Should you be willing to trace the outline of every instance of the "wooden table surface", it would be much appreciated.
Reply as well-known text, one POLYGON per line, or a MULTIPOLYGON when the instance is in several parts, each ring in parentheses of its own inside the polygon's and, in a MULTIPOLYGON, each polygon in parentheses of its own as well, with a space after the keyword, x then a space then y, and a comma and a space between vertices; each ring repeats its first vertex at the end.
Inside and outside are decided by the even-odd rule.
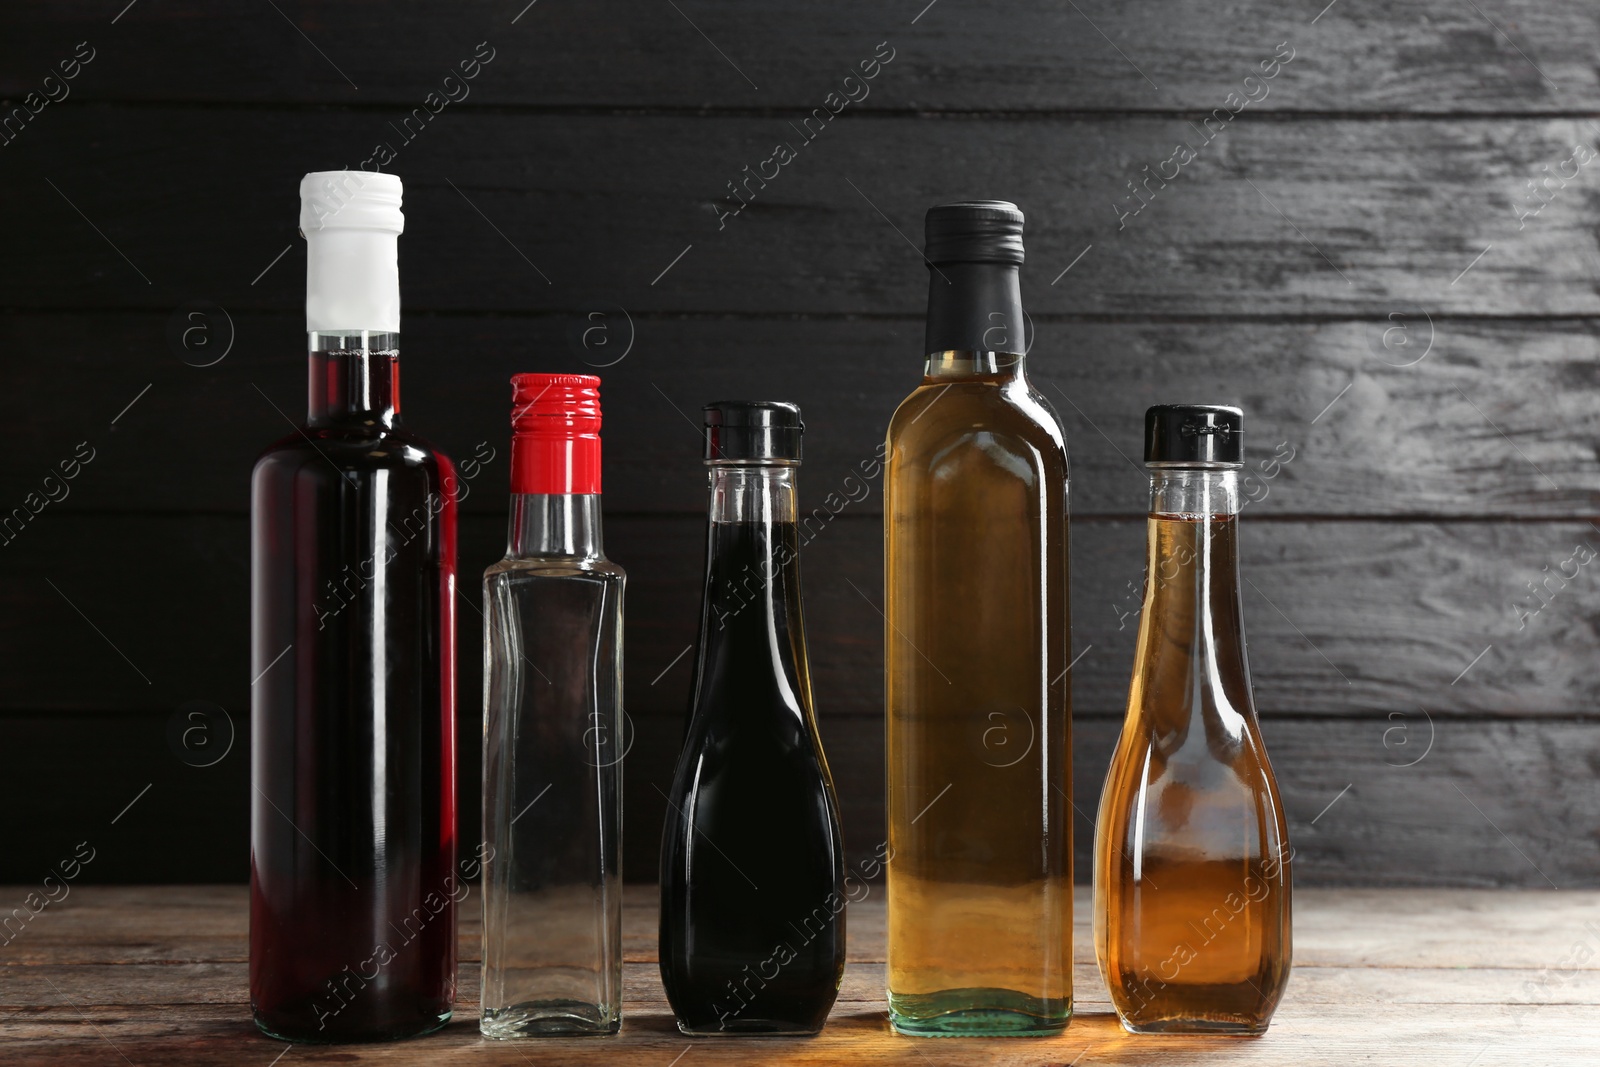
MULTIPOLYGON (((1267 1064, 1309 1067, 1404 1063, 1462 1067, 1600 1063, 1600 892, 1319 889, 1295 894, 1295 971, 1269 1034, 1259 1039, 1152 1038, 1127 1035, 1117 1024, 1092 957, 1086 894, 1079 889, 1075 952, 1078 1013, 1064 1035, 1048 1039, 910 1039, 890 1032, 884 1002, 884 915, 881 890, 851 907, 849 963, 839 999, 824 1034, 812 1039, 691 1040, 677 1033, 656 970, 654 888, 630 886, 625 915, 625 1019, 619 1037, 501 1042, 481 1039, 477 1027, 480 923, 476 895, 463 910, 460 1000, 454 1022, 437 1035, 404 1043, 351 1046, 290 1046, 262 1037, 250 1022, 247 988, 247 890, 241 887, 80 887, 38 915, 0 949, 0 1065, 81 1063, 291 1067, 301 1063, 620 1064, 696 1067, 701 1064, 920 1064, 924 1065, 1267 1064)), ((23 900, 29 889, 12 886, 0 901, 23 900)))

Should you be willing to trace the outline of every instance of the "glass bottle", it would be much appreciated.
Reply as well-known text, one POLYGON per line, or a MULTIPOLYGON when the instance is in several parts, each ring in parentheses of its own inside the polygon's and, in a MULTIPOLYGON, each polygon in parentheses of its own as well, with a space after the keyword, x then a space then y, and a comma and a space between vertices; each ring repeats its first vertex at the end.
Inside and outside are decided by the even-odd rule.
POLYGON ((622 761, 627 749, 622 681, 623 570, 605 557, 601 544, 599 378, 584 374, 523 374, 513 377, 512 510, 507 555, 485 572, 484 869, 484 967, 481 1032, 494 1038, 616 1033, 621 1019, 622 911, 621 858, 622 761))
POLYGON ((888 832, 888 1000, 895 1029, 912 1035, 1025 1035, 1056 1032, 1067 1024, 1072 1008, 1072 839, 1067 511, 1068 465, 1063 435, 1052 409, 1025 376, 1025 322, 1019 297, 1023 213, 1005 201, 979 201, 935 206, 926 219, 930 280, 924 380, 896 411, 888 429, 885 509, 888 832))
POLYGON ((694 691, 686 737, 672 786, 661 850, 660 972, 681 1032, 693 1035, 810 1034, 821 1030, 838 992, 845 962, 844 861, 835 794, 814 716, 801 605, 795 476, 800 459, 801 415, 794 404, 727 401, 705 407, 710 493, 706 576, 694 691))
POLYGON ((252 746, 250 982, 254 1021, 269 1035, 298 1042, 400 1039, 437 1029, 451 1018, 456 980, 456 902, 466 889, 455 879, 454 682, 456 476, 450 460, 402 424, 399 404, 397 239, 402 227, 400 179, 383 173, 323 172, 304 177, 300 226, 308 245, 309 414, 305 423, 268 448, 255 464, 252 485, 252 746))
POLYGON ((1254 709, 1243 631, 1237 544, 1239 493, 1236 474, 1242 466, 1242 414, 1236 407, 1160 406, 1146 412, 1146 460, 1151 486, 1146 584, 1126 719, 1105 783, 1097 825, 1094 879, 1096 952, 1117 1013, 1129 1032, 1254 1035, 1264 1033, 1287 983, 1291 963, 1290 856, 1284 817, 1254 709))

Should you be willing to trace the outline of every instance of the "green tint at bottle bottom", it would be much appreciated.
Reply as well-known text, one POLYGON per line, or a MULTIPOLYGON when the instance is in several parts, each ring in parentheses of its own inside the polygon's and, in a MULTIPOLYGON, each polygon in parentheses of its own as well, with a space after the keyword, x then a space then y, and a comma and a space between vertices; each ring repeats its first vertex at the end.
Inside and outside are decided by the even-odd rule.
POLYGON ((896 1031, 904 1035, 927 1037, 1013 1037, 1047 1036, 1061 1032, 1067 1025, 1072 1013, 1072 1001, 1065 998, 1040 998, 1005 989, 969 988, 940 991, 929 994, 889 994, 890 1018, 896 1031))

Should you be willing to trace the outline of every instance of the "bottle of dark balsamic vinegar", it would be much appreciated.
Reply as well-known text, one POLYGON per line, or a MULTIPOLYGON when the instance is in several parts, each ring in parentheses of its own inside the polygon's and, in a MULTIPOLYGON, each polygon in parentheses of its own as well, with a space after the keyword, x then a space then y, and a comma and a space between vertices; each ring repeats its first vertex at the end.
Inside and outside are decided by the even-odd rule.
POLYGON ((693 1035, 808 1034, 819 1032, 837 995, 845 961, 844 868, 836 798, 814 718, 801 607, 795 475, 800 460, 801 420, 795 404, 725 401, 704 408, 710 493, 707 567, 695 686, 685 744, 674 777, 662 847, 660 965, 666 991, 682 1032, 693 1035))
POLYGON ((405 426, 400 417, 397 239, 403 227, 400 180, 393 175, 346 171, 308 174, 302 183, 300 224, 308 256, 309 413, 305 423, 268 448, 256 462, 252 484, 252 746, 250 992, 255 1024, 270 1036, 296 1041, 333 1042, 396 1039, 436 1030, 450 1020, 456 980, 454 625, 457 484, 452 462, 405 426))

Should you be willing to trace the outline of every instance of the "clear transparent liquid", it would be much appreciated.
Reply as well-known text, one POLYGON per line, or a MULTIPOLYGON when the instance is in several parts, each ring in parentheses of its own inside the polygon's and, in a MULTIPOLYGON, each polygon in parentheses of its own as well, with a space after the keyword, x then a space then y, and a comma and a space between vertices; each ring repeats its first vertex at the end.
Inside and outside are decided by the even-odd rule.
POLYGON ((507 558, 487 570, 484 583, 486 626, 484 769, 484 970, 481 1031, 495 1038, 615 1033, 621 1016, 621 773, 628 742, 622 703, 621 658, 623 571, 598 554, 593 558, 507 558))

